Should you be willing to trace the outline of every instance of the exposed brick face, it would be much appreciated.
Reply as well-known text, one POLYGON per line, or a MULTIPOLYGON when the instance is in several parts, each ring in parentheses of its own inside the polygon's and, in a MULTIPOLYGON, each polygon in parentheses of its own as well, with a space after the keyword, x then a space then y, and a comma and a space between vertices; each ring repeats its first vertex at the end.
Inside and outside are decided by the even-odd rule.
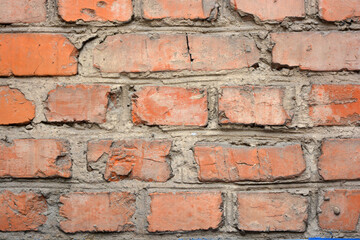
POLYGON ((45 215, 47 208, 47 204, 45 198, 41 195, 30 192, 15 193, 7 190, 0 192, 0 231, 30 231, 28 230, 36 231, 46 222, 47 218, 45 215))
POLYGON ((124 192, 94 193, 73 193, 61 196, 60 201, 63 205, 60 208, 60 215, 66 219, 60 222, 60 226, 62 230, 69 233, 80 232, 113 232, 134 231, 134 224, 132 221, 132 217, 135 212, 135 196, 132 194, 124 192))
POLYGON ((69 152, 69 145, 64 141, 52 139, 15 139, 11 144, 1 141, 0 142, 0 178, 8 177, 17 178, 41 178, 58 177, 67 178, 71 177, 71 168, 72 164, 69 152))
POLYGON ((115 141, 107 140, 88 142, 88 154, 87 158, 91 168, 91 163, 97 162, 104 154, 108 154, 104 176, 107 181, 118 181, 124 179, 135 179, 145 181, 166 182, 171 176, 171 169, 167 159, 171 146, 171 141, 161 140, 149 141, 137 139, 135 140, 129 140, 115 141))
POLYGON ((112 21, 125 22, 130 20, 133 13, 132 0, 106 0, 100 1, 78 0, 59 0, 59 13, 62 18, 66 21, 70 21, 71 22, 79 20, 88 21, 112 21))
POLYGON ((360 190, 354 190, 336 189, 336 190, 324 192, 323 201, 320 207, 321 211, 319 214, 319 224, 322 229, 340 231, 356 231, 356 227, 360 216, 360 190))
POLYGON ((357 238, 360 234, 360 0, 0 0, 0 239, 143 239, 241 238, 264 240, 276 238, 289 239, 306 239, 314 236, 357 238))
MULTIPOLYGON (((142 0, 143 14, 144 18, 149 19, 161 19, 165 18, 182 19, 206 19, 210 17, 212 11, 216 11, 216 0, 182 0, 178 1, 170 2, 166 0, 142 0)), ((217 12, 213 13, 217 15, 217 12)))
POLYGON ((19 76, 24 76, 71 75, 75 75, 77 72, 77 61, 76 59, 78 52, 68 39, 62 35, 54 34, 0 34, 0 55, 2 56, 0 60, 0 76, 8 76, 12 75, 19 76), (15 48, 16 52, 14 53, 15 48))
POLYGON ((314 124, 318 126, 345 125, 356 124, 360 119, 360 85, 313 85, 311 89, 310 96, 309 105, 309 114, 314 124))
POLYGON ((214 182, 221 181, 225 182, 250 181, 273 181, 277 179, 287 179, 296 177, 302 174, 306 167, 306 165, 301 147, 299 144, 286 145, 282 146, 264 147, 239 147, 228 145, 210 143, 205 144, 199 144, 194 147, 194 156, 196 161, 199 166, 198 177, 200 181, 207 182, 214 182))
POLYGON ((21 91, 17 89, 13 89, 6 86, 0 86, 0 125, 21 124, 25 124, 30 122, 35 116, 35 106, 32 101, 27 100, 24 95, 21 91))
POLYGON ((207 99, 207 94, 205 90, 197 89, 190 89, 175 87, 157 87, 145 87, 132 95, 132 119, 135 124, 158 125, 181 125, 206 126, 208 118, 207 99))
POLYGON ((201 230, 214 229, 218 228, 222 219, 222 212, 220 209, 222 202, 222 198, 220 193, 205 193, 183 192, 181 193, 154 193, 150 194, 151 200, 151 212, 147 219, 149 223, 148 230, 151 232, 178 231, 186 231, 201 230))
POLYGON ((308 216, 308 200, 304 197, 287 193, 238 193, 238 228, 245 231, 285 231, 304 232, 306 229, 306 223, 308 216))
POLYGON ((281 21, 285 19, 283 18, 290 17, 305 17, 305 0, 278 0, 274 1, 264 0, 254 0, 250 1, 244 0, 231 0, 231 4, 233 5, 234 9, 239 11, 257 16, 262 21, 268 20, 281 21))
POLYGON ((360 179, 360 139, 328 139, 323 142, 321 150, 322 154, 319 159, 318 166, 320 175, 326 180, 345 180, 360 179))
POLYGON ((284 125, 290 118, 283 106, 284 93, 284 89, 268 87, 262 88, 250 86, 241 87, 222 87, 222 94, 219 100, 220 123, 227 124, 227 123, 242 124, 271 125, 284 125))
POLYGON ((136 72, 144 72, 149 71, 153 72, 164 71, 192 70, 197 71, 215 71, 227 69, 239 69, 252 66, 259 61, 260 54, 253 40, 238 35, 230 36, 225 36, 212 34, 206 35, 200 35, 192 34, 187 36, 182 34, 159 34, 155 35, 147 34, 122 34, 108 37, 105 41, 99 45, 94 50, 94 66, 102 72, 109 73, 136 72), (117 62, 112 60, 117 58, 117 62), (122 57, 127 55, 127 58, 122 57))
POLYGON ((109 100, 110 88, 109 86, 95 85, 70 85, 68 86, 57 86, 57 88, 49 92, 46 104, 46 110, 45 114, 46 118, 49 122, 87 122, 102 123, 106 122, 106 114, 109 100))
POLYGON ((360 5, 358 0, 319 0, 319 13, 321 18, 327 21, 340 21, 352 18, 359 20, 360 16, 360 5))
POLYGON ((46 0, 18 0, 14 1, 4 0, 0 0, 0 23, 38 23, 46 21, 46 6, 45 4, 46 0))
POLYGON ((298 33, 274 33, 270 35, 275 45, 273 49, 273 63, 283 65, 287 65, 291 67, 298 67, 302 70, 321 71, 339 71, 344 69, 349 70, 360 70, 360 53, 358 49, 360 48, 360 34, 355 32, 302 32, 298 33), (342 44, 337 44, 340 40, 342 44))

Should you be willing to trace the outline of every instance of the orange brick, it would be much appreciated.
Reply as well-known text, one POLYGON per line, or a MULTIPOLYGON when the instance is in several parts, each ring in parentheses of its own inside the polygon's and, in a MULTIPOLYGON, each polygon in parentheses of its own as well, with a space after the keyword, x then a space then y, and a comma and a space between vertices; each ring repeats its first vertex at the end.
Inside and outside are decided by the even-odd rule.
POLYGON ((86 85, 78 84, 80 85, 59 86, 55 89, 49 92, 46 104, 45 115, 49 122, 87 122, 102 123, 106 122, 106 115, 108 107, 110 88, 109 86, 99 85, 86 85))
POLYGON ((288 193, 240 193, 238 196, 238 228, 245 231, 261 231, 265 232, 272 231, 283 231, 304 232, 306 229, 306 222, 308 218, 308 202, 307 198, 301 196, 288 193))
POLYGON ((275 46, 272 51, 273 55, 273 63, 294 67, 298 66, 301 70, 324 71, 339 71, 344 69, 349 70, 360 70, 360 33, 354 32, 302 32, 300 33, 275 33, 271 34, 271 38, 275 42, 275 46))
POLYGON ((360 179, 360 139, 329 139, 324 141, 321 149, 322 155, 320 156, 318 166, 320 175, 326 180, 345 180, 360 179))
POLYGON ((145 19, 161 19, 165 18, 180 19, 206 19, 210 17, 212 11, 216 11, 216 0, 181 0, 170 2, 167 0, 143 0, 142 3, 143 11, 143 15, 145 19))
POLYGON ((264 21, 269 20, 281 21, 288 17, 305 17, 305 4, 304 0, 254 0, 249 1, 247 0, 231 0, 231 3, 235 10, 250 14, 257 16, 260 20, 264 21))
POLYGON ((30 192, 22 192, 18 194, 6 190, 0 193, 0 231, 28 231, 30 230, 35 231, 47 221, 47 217, 44 215, 47 209, 47 204, 45 198, 41 195, 30 192))
POLYGON ((158 125, 165 125, 206 126, 208 118, 207 99, 207 94, 205 90, 195 89, 189 89, 177 87, 157 87, 144 87, 139 91, 136 92, 132 97, 132 119, 135 124, 158 125))
POLYGON ((19 124, 26 124, 30 122, 35 116, 35 105, 30 101, 26 99, 23 93, 16 89, 12 89, 6 86, 0 86, 0 125, 19 124))
POLYGON ((176 231, 184 231, 205 230, 218 228, 222 220, 222 210, 220 209, 222 204, 222 198, 220 193, 205 193, 184 192, 180 193, 154 193, 150 194, 151 198, 151 213, 147 219, 149 223, 148 231, 153 232, 176 231))
POLYGON ((108 140, 94 141, 88 142, 88 153, 87 158, 89 164, 96 162, 106 153, 109 157, 106 163, 104 178, 108 181, 118 181, 122 179, 135 179, 145 181, 166 182, 171 176, 171 169, 169 164, 167 161, 167 157, 169 154, 171 146, 171 141, 161 140, 153 140, 149 141, 137 139, 133 140, 114 141, 108 140))
POLYGON ((67 178, 71 177, 71 168, 72 164, 67 143, 59 140, 49 139, 15 139, 12 144, 10 144, 0 141, 0 178, 8 177, 17 178, 39 178, 60 177, 67 178))
POLYGON ((54 34, 0 34, 0 76, 8 76, 12 75, 19 76, 31 76, 64 75, 73 75, 77 74, 77 57, 78 53, 77 49, 73 46, 69 40, 62 35, 54 34))
POLYGON ((198 177, 200 181, 207 182, 215 182, 219 181, 228 182, 232 182, 248 180, 253 181, 274 181, 278 179, 287 179, 299 176, 305 171, 306 165, 301 147, 299 144, 286 145, 280 146, 258 147, 241 147, 212 143, 199 143, 194 148, 194 156, 196 161, 199 166, 198 177))
POLYGON ((360 85, 313 85, 311 89, 309 107, 309 114, 312 120, 316 126, 327 125, 344 125, 357 124, 360 119, 360 85))
POLYGON ((284 92, 284 88, 262 87, 241 86, 237 87, 222 87, 222 94, 219 100, 220 123, 227 124, 227 123, 244 124, 269 125, 283 125, 290 121, 290 118, 283 106, 284 92))
POLYGON ((6 0, 0 0, 0 23, 37 23, 42 22, 46 20, 46 9, 45 0, 16 0, 12 1, 6 0))
POLYGON ((88 21, 114 21, 123 22, 130 21, 133 13, 132 0, 59 0, 58 7, 60 15, 65 21, 72 22, 79 20, 88 21))
POLYGON ((79 192, 75 193, 60 196, 60 202, 63 204, 60 208, 60 215, 66 219, 60 222, 60 226, 62 230, 68 233, 81 232, 115 232, 134 231, 134 224, 132 221, 132 217, 135 212, 135 196, 132 194, 124 192, 92 193, 82 193, 79 192))
POLYGON ((360 190, 353 190, 338 189, 331 191, 327 191, 324 195, 324 200, 320 207, 321 211, 319 214, 319 224, 322 229, 330 230, 343 231, 356 231, 356 227, 360 216, 360 190))
POLYGON ((360 4, 358 0, 319 0, 319 13, 321 18, 327 21, 340 21, 352 18, 359 20, 360 16, 360 4))

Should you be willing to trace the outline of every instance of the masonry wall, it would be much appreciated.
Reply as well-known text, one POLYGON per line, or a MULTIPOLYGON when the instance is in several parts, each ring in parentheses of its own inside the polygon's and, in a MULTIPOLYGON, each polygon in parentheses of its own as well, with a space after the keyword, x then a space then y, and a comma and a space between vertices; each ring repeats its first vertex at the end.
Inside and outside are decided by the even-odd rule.
POLYGON ((360 2, 356 0, 187 0, 176 1, 156 0, 106 0, 102 1, 68 0, 0 0, 0 239, 174 239, 178 238, 237 239, 295 239, 313 237, 360 237, 360 84, 360 2))

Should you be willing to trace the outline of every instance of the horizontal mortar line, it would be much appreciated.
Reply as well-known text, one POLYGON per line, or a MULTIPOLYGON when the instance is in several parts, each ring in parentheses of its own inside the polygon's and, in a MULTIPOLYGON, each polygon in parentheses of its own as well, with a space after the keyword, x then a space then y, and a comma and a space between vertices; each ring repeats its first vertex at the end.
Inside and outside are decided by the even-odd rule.
MULTIPOLYGON (((181 33, 185 31, 191 33, 222 33, 227 32, 231 33, 248 32, 254 31, 279 32, 285 32, 289 33, 298 32, 297 30, 282 29, 277 26, 275 27, 280 29, 272 29, 270 30, 265 27, 258 27, 254 26, 244 27, 239 27, 233 26, 231 27, 195 26, 186 27, 182 26, 162 27, 154 26, 154 27, 134 25, 129 26, 100 26, 96 25, 80 26, 69 26, 66 25, 62 26, 20 26, 0 27, 0 32, 18 33, 20 32, 29 33, 29 28, 33 31, 30 33, 54 33, 52 32, 61 33, 75 33, 82 34, 77 31, 84 31, 91 29, 97 29, 101 32, 97 34, 104 35, 108 30, 110 34, 113 30, 122 31, 131 31, 131 33, 139 33, 158 32, 181 33)), ((360 29, 353 29, 346 31, 342 29, 335 26, 331 27, 327 26, 319 26, 319 29, 308 31, 304 31, 301 33, 312 32, 324 32, 328 31, 351 32, 360 32, 360 29)), ((119 35, 123 32, 118 32, 119 35)))
POLYGON ((267 190, 273 191, 280 190, 299 189, 312 190, 334 188, 339 188, 350 189, 354 188, 358 189, 360 186, 360 181, 341 181, 337 182, 333 181, 327 182, 312 181, 304 182, 260 183, 247 184, 225 183, 212 184, 206 183, 182 184, 171 183, 171 186, 157 186, 154 184, 141 183, 137 182, 137 186, 133 187, 135 183, 129 183, 129 185, 117 186, 117 184, 97 183, 74 183, 44 182, 20 182, 13 181, 11 182, 1 182, 0 189, 18 188, 19 189, 60 189, 69 190, 74 189, 78 191, 77 189, 96 190, 120 190, 124 189, 137 191, 141 189, 162 190, 206 190, 229 191, 258 190, 256 191, 267 190), (23 185, 26 184, 26 187, 23 185))

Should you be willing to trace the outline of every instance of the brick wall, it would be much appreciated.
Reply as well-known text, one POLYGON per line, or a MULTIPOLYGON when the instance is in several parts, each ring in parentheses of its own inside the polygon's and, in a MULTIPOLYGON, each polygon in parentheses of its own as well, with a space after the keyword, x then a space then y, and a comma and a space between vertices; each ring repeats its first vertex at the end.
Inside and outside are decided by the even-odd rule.
POLYGON ((360 74, 360 2, 355 0, 158 0, 0 0, 0 239, 172 239, 179 238, 268 239, 322 237, 360 237, 360 74))

